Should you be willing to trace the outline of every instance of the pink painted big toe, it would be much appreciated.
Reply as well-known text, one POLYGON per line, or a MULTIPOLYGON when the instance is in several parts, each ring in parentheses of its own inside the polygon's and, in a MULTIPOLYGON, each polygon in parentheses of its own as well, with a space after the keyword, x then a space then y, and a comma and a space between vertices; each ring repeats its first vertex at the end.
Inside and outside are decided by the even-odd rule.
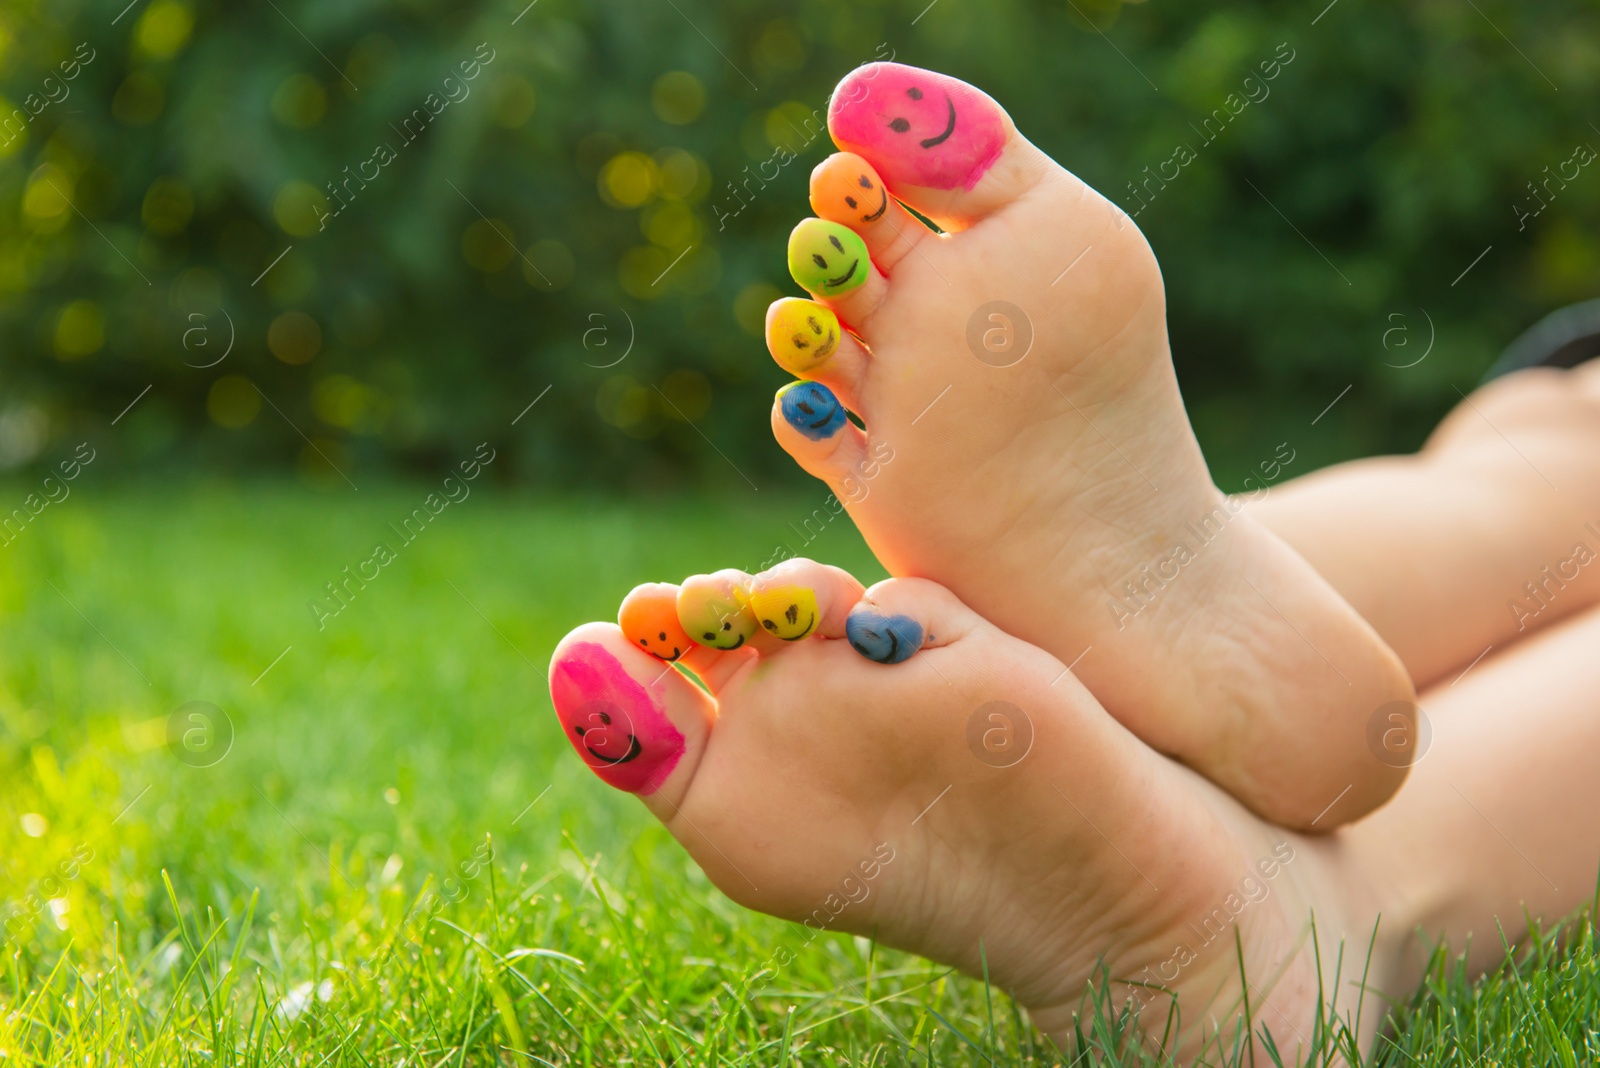
POLYGON ((1002 153, 1007 136, 1007 124, 1001 108, 979 89, 946 75, 900 64, 879 62, 865 65, 852 72, 838 85, 829 107, 829 130, 838 147, 864 155, 893 187, 911 185, 939 189, 971 189, 1002 153))
POLYGON ((647 688, 627 673, 620 662, 600 644, 575 641, 553 666, 550 678, 552 702, 569 741, 595 774, 609 785, 634 794, 653 794, 673 771, 684 751, 685 739, 667 717, 658 687, 647 688))

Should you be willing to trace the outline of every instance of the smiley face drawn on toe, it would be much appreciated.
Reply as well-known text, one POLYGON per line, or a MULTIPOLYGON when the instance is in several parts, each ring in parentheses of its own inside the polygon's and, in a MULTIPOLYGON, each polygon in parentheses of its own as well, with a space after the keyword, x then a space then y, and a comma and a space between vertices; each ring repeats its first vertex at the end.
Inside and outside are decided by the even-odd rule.
MULTIPOLYGON (((860 259, 853 259, 845 273, 837 277, 826 280, 823 288, 824 292, 840 289, 853 278, 859 266, 860 259)), ((817 261, 819 267, 826 268, 827 264, 819 255, 812 258, 817 261)), ((840 245, 837 239, 830 239, 836 247, 840 245)))
MULTIPOLYGON (((824 360, 833 353, 837 344, 837 334, 834 329, 828 328, 825 340, 816 346, 814 356, 819 361, 824 360)), ((797 348, 802 349, 806 348, 810 341, 801 333, 797 333, 794 337, 794 342, 797 348)), ((823 329, 814 316, 806 320, 814 334, 820 335, 823 329)))
POLYGON ((1007 133, 1004 115, 989 98, 963 82, 938 73, 892 63, 867 64, 848 76, 836 91, 830 106, 830 130, 841 147, 863 152, 892 185, 901 183, 939 189, 972 188, 1003 151, 1007 133))
POLYGON ((749 598, 750 608, 765 630, 784 641, 792 642, 804 639, 814 631, 819 613, 815 592, 809 588, 793 585, 781 585, 754 589, 749 598))
POLYGON ((853 649, 868 659, 881 664, 896 664, 910 658, 921 647, 925 633, 919 623, 905 615, 885 616, 871 610, 859 608, 846 619, 846 636, 853 649))
MULTIPOLYGON (((642 754, 642 746, 635 734, 631 733, 627 735, 628 741, 623 754, 619 756, 609 756, 595 749, 589 728, 581 725, 574 725, 573 730, 578 737, 584 739, 583 748, 594 758, 606 766, 617 766, 637 759, 642 754)), ((603 728, 611 725, 611 716, 607 712, 599 711, 590 713, 592 719, 599 720, 603 728)), ((602 743, 607 744, 610 739, 608 733, 602 743)))
POLYGON ((743 601, 742 590, 718 590, 700 587, 686 590, 679 596, 678 609, 680 621, 699 643, 721 651, 733 651, 741 648, 757 629, 755 617, 743 601))
MULTIPOLYGON (((888 198, 886 189, 879 188, 880 204, 876 209, 860 217, 862 222, 874 222, 884 214, 887 208, 888 198)), ((873 181, 867 174, 858 175, 857 183, 861 188, 869 191, 875 188, 873 181)), ((860 208, 860 204, 854 195, 846 195, 843 200, 852 210, 860 208)))
MULTIPOLYGON (((957 119, 955 105, 947 92, 944 96, 947 109, 946 127, 940 134, 922 139, 919 146, 924 150, 934 148, 948 140, 955 132, 957 119)), ((898 116, 888 123, 888 127, 896 133, 903 134, 912 130, 912 123, 904 117, 898 116)), ((905 90, 906 97, 913 101, 921 101, 925 95, 920 88, 913 86, 905 90)))
POLYGON ((774 303, 768 314, 766 332, 770 351, 781 365, 798 375, 803 375, 822 365, 837 352, 843 333, 837 317, 824 305, 796 298, 784 298, 774 303))
POLYGON ((837 295, 855 288, 865 281, 869 260, 865 245, 859 236, 845 226, 819 219, 807 219, 796 227, 789 241, 789 266, 795 281, 811 292, 827 296, 837 295))
POLYGON ((685 738, 666 715, 658 682, 647 686, 632 677, 612 653, 597 643, 575 642, 567 646, 551 668, 550 689, 552 702, 564 733, 589 768, 611 786, 636 794, 652 794, 670 774, 685 751, 685 738))
POLYGON ((781 389, 777 395, 783 417, 790 426, 809 439, 820 441, 831 437, 841 429, 847 420, 845 410, 831 390, 818 382, 795 382, 781 389))
POLYGON ((625 598, 619 611, 618 623, 628 640, 658 660, 668 663, 675 662, 696 645, 679 623, 676 610, 677 587, 663 582, 638 586, 625 598))

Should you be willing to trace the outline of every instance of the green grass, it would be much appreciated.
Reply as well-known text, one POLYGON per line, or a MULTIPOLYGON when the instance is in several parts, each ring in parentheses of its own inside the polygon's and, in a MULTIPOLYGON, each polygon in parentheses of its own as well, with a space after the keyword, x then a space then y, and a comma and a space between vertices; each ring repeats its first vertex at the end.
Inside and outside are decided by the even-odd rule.
MULTIPOLYGON (((1081 1046, 1062 1054, 1030 1032, 1009 1000, 945 969, 871 944, 750 914, 725 901, 636 801, 599 786, 568 750, 549 711, 542 672, 554 641, 577 620, 608 616, 633 582, 722 566, 759 566, 823 498, 785 497, 737 507, 507 499, 483 487, 448 509, 321 630, 308 603, 349 564, 353 569, 432 486, 312 492, 285 487, 113 491, 84 481, 0 555, 0 1064, 387 1065, 539 1064, 648 1065, 1146 1064, 1118 1047, 1119 1022, 1086 1018, 1081 1046), (211 767, 181 763, 166 742, 170 716, 192 701, 211 702, 232 725, 232 747, 211 767), (761 977, 781 947, 794 961, 761 977)), ((1600 968, 1586 923, 1563 943, 1540 939, 1505 971, 1473 984, 1443 957, 1378 1061, 1396 1065, 1586 1064, 1600 1054, 1600 968)), ((807 549, 873 580, 882 574, 843 519, 807 549)))

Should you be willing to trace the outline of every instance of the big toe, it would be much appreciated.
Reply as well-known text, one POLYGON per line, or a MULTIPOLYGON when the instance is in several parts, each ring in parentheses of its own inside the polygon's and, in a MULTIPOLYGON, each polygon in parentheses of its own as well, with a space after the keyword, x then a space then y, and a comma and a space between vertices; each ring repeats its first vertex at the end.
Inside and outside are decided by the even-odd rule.
POLYGON ((1059 167, 1018 133, 1007 113, 982 90, 948 75, 900 64, 882 62, 866 64, 846 76, 836 88, 829 106, 829 130, 837 146, 864 157, 880 173, 892 194, 947 229, 961 229, 1013 201, 1059 167))
POLYGON ((552 703, 567 740, 596 776, 615 788, 638 795, 657 817, 668 821, 676 813, 705 746, 714 716, 711 700, 676 670, 631 643, 616 625, 590 622, 567 634, 552 655, 549 678, 552 703))

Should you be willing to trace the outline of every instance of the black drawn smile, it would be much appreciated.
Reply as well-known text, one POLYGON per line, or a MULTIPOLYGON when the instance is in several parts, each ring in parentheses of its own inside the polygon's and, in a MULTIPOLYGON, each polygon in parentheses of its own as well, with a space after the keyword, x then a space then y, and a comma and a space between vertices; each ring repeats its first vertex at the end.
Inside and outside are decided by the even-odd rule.
POLYGON ((623 764, 635 759, 641 754, 642 748, 635 735, 630 734, 628 751, 622 756, 615 758, 607 757, 597 752, 585 743, 584 749, 592 756, 603 763, 612 766, 623 764))
POLYGON ((944 132, 936 137, 925 139, 920 142, 921 146, 926 150, 942 143, 952 135, 956 127, 956 113, 953 103, 947 93, 948 123, 944 132))
MULTIPOLYGON (((868 215, 862 215, 862 221, 871 222, 876 220, 883 215, 887 207, 887 194, 886 190, 880 190, 882 199, 879 209, 868 215)), ((944 136, 949 137, 948 131, 944 136)), ((928 144, 924 141, 924 148, 928 144)))
POLYGON ((826 280, 824 284, 825 288, 836 288, 843 285, 851 279, 856 271, 859 264, 859 259, 853 261, 849 269, 840 277, 826 280))

